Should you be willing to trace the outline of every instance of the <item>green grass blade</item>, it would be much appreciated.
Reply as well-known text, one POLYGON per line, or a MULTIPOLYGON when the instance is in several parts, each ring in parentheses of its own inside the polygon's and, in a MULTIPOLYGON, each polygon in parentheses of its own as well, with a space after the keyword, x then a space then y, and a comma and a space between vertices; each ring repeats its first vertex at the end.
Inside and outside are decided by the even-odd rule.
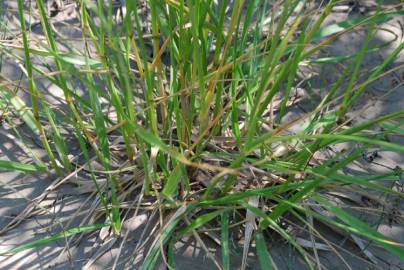
POLYGON ((0 256, 10 255, 29 249, 43 246, 56 241, 65 239, 65 238, 76 235, 76 234, 85 233, 97 230, 103 227, 105 227, 110 226, 107 224, 92 224, 94 225, 89 225, 85 226, 77 227, 52 236, 30 242, 31 243, 24 244, 10 250, 6 251, 0 252, 0 256))
POLYGON ((11 161, 5 160, 0 160, 0 171, 16 171, 28 173, 40 172, 44 172, 46 171, 46 167, 42 167, 35 165, 29 164, 25 164, 18 162, 11 161))
POLYGON ((183 171, 184 169, 182 164, 180 163, 178 163, 172 171, 169 176, 162 192, 163 195, 169 198, 178 191, 178 185, 181 180, 181 179, 183 176, 183 171))
POLYGON ((319 203, 332 213, 334 214, 348 226, 350 231, 357 234, 364 236, 374 241, 393 254, 404 260, 404 245, 393 241, 388 239, 384 236, 373 229, 363 222, 351 215, 346 212, 340 208, 332 205, 329 201, 319 196, 312 197, 319 203))
POLYGON ((260 265, 262 270, 271 270, 273 269, 271 260, 270 259, 270 255, 267 248, 267 244, 263 235, 262 232, 257 232, 255 236, 256 246, 257 253, 260 265))
POLYGON ((37 135, 39 135, 39 131, 37 127, 35 118, 31 110, 19 96, 15 95, 13 95, 2 87, 0 87, 0 91, 4 92, 4 96, 14 108, 16 112, 32 131, 37 135))
POLYGON ((178 223, 181 219, 182 215, 188 210, 186 206, 181 206, 173 215, 163 228, 161 230, 160 235, 157 235, 155 240, 150 248, 140 269, 143 270, 151 270, 155 269, 155 265, 162 245, 164 245, 172 236, 175 230, 178 223))
POLYGON ((221 243, 222 261, 223 269, 225 270, 229 270, 230 268, 230 259, 229 234, 229 217, 228 212, 223 212, 221 215, 221 243))
POLYGON ((223 213, 224 210, 219 210, 215 211, 202 215, 199 216, 195 219, 186 227, 180 232, 180 235, 186 235, 190 233, 191 231, 196 229, 202 226, 208 222, 215 218, 222 213, 223 213))
MULTIPOLYGON (((54 155, 52 151, 49 143, 44 129, 40 121, 39 107, 39 103, 38 98, 40 95, 33 77, 33 67, 32 62, 30 56, 27 29, 25 22, 25 18, 23 8, 23 4, 22 0, 18 0, 18 13, 20 18, 20 22, 22 31, 22 35, 24 50, 24 58, 26 66, 28 80, 32 106, 33 115, 36 127, 37 133, 40 136, 42 144, 46 151, 52 165, 52 166, 58 175, 61 175, 62 173, 57 163, 54 155)), ((25 120, 32 121, 32 119, 27 119, 31 117, 28 115, 25 120)), ((19 102, 17 99, 16 101, 18 104, 19 102)))
POLYGON ((397 11, 381 12, 371 16, 362 16, 351 19, 345 20, 341 22, 335 24, 331 24, 326 26, 319 29, 314 36, 313 40, 319 40, 332 35, 346 30, 350 28, 354 28, 358 26, 363 26, 367 24, 373 24, 371 23, 381 24, 390 20, 396 17, 403 16, 404 14, 404 10, 397 11))

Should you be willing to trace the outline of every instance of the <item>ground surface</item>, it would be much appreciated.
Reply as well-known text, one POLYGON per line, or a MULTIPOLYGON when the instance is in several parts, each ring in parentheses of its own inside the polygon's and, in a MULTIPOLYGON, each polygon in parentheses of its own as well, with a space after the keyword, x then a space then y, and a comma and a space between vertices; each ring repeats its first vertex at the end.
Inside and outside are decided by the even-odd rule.
MULTIPOLYGON (((120 241, 115 238, 107 238, 103 241, 99 233, 88 234, 81 239, 75 238, 76 242, 60 241, 38 248, 27 250, 12 256, 0 257, 0 269, 80 269, 86 266, 90 269, 105 269, 113 264, 118 251, 121 255, 116 269, 135 269, 142 257, 131 257, 146 224, 146 214, 142 214, 126 223, 128 238, 124 246, 120 248, 120 241), (90 257, 95 259, 93 264, 88 264, 90 257), (100 251, 99 257, 94 255, 100 251)), ((55 234, 64 228, 88 222, 86 218, 86 211, 91 208, 93 197, 78 189, 69 182, 52 191, 29 216, 23 216, 21 222, 6 232, 0 234, 0 251, 17 245, 55 234)), ((26 175, 18 173, 0 172, 0 228, 4 229, 11 220, 22 214, 27 205, 34 199, 41 195, 54 179, 45 175, 26 175)), ((353 121, 359 122, 404 108, 404 70, 398 70, 374 83, 352 113, 353 121)), ((371 265, 358 247, 348 237, 322 227, 328 238, 338 246, 340 254, 353 269, 404 269, 404 263, 377 248, 369 249, 378 262, 377 266, 371 265)), ((177 244, 177 255, 178 269, 215 269, 214 265, 206 256, 205 252, 194 239, 184 239, 177 244)), ((395 166, 404 167, 404 156, 391 152, 379 152, 375 162, 369 162, 364 158, 357 161, 355 165, 347 169, 346 174, 360 174, 392 170, 395 166)), ((270 244, 272 256, 280 269, 305 269, 302 261, 290 247, 275 236, 270 244)), ((374 54, 367 56, 363 64, 363 69, 370 69, 387 56, 390 51, 403 41, 404 18, 396 18, 380 27, 387 28, 397 35, 397 39, 382 50, 374 54)), ((324 66, 319 70, 305 70, 305 76, 310 76, 309 83, 303 87, 309 97, 324 95, 325 85, 337 74, 332 66, 324 66)), ((384 234, 399 242, 404 244, 404 223, 401 216, 396 223, 388 224, 387 218, 368 213, 357 213, 357 215, 366 220, 384 234)), ((25 161, 28 155, 17 145, 10 129, 6 124, 0 127, 0 159, 25 161)), ((357 31, 341 38, 322 54, 343 55, 355 52, 364 38, 363 32, 357 31)), ((81 34, 75 26, 77 22, 74 9, 69 9, 66 13, 56 16, 54 24, 63 36, 69 39, 80 38, 81 34)), ((1 75, 17 81, 21 76, 20 64, 4 55, 1 60, 1 75)), ((333 251, 320 251, 320 259, 328 269, 349 269, 333 251)), ((40 86, 50 94, 46 97, 52 104, 63 106, 59 101, 60 90, 46 82, 40 82, 40 86)), ((358 15, 356 11, 347 12, 333 12, 325 24, 329 24, 345 20, 349 17, 358 15)), ((287 116, 292 119, 300 114, 305 107, 311 107, 313 100, 306 98, 297 106, 291 109, 287 116)), ((235 270, 240 264, 242 251, 240 243, 235 243, 231 260, 235 270)), ((15 9, 9 9, 5 15, 9 26, 17 30, 19 26, 15 9)), ((379 31, 373 44, 387 42, 395 37, 386 31, 379 31)), ((207 239, 208 249, 219 257, 220 248, 213 239, 221 239, 214 235, 207 239)), ((25 139, 41 155, 45 154, 36 145, 37 141, 26 128, 25 139)), ((258 269, 257 259, 252 255, 248 260, 250 269, 258 269)), ((392 202, 387 197, 385 201, 403 210, 403 202, 392 202)), ((16 2, 6 0, 2 7, 15 8, 16 2)), ((393 65, 404 64, 404 56, 402 53, 393 65)), ((390 140, 404 145, 404 138, 397 137, 390 140)), ((363 1, 363 7, 372 6, 373 1, 363 1)), ((336 191, 342 196, 349 197, 350 192, 336 191)), ((29 98, 21 91, 22 98, 29 103, 29 98)), ((356 145, 346 145, 347 150, 353 149, 356 145)), ((80 49, 81 45, 78 41, 73 43, 80 49)), ((42 36, 38 28, 37 36, 42 36)), ((146 228, 147 236, 151 228, 146 228)), ((26 86, 24 79, 21 86, 26 86)), ((146 251, 148 247, 140 247, 146 251)))

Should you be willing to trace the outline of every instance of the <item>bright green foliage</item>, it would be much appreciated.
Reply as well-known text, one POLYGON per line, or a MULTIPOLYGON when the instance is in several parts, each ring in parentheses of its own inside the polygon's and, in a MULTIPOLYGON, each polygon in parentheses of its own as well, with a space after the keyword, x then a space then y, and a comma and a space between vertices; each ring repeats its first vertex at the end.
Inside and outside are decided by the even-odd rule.
MULTIPOLYGON (((25 63, 31 99, 31 107, 24 103, 9 89, 0 85, 0 94, 6 98, 12 109, 40 138, 54 172, 62 176, 73 171, 65 138, 60 131, 61 127, 70 127, 86 161, 95 156, 107 175, 107 185, 100 186, 93 171, 92 179, 102 202, 107 220, 115 233, 120 234, 123 210, 120 206, 127 197, 121 181, 122 172, 143 171, 141 192, 156 199, 155 208, 171 217, 162 223, 141 268, 154 270, 163 246, 168 246, 167 259, 170 266, 175 266, 175 242, 182 236, 194 235, 213 224, 220 230, 223 269, 231 269, 231 250, 229 230, 235 216, 244 214, 248 208, 257 218, 255 241, 257 255, 262 269, 276 269, 265 236, 266 231, 273 230, 295 247, 311 269, 315 263, 308 253, 278 222, 289 213, 305 215, 307 213, 324 222, 370 239, 395 255, 402 256, 402 246, 384 237, 359 220, 328 202, 321 196, 323 192, 339 186, 360 187, 397 196, 404 196, 377 182, 381 179, 395 179, 401 172, 376 176, 347 176, 340 171, 372 146, 403 154, 404 146, 385 141, 385 135, 403 134, 402 119, 404 111, 399 111, 356 125, 344 125, 348 113, 370 84, 382 76, 404 48, 404 44, 400 45, 366 76, 362 76, 362 64, 365 57, 387 45, 371 47, 377 24, 403 15, 403 11, 383 10, 381 4, 374 15, 321 27, 337 1, 330 1, 320 9, 315 9, 306 1, 295 0, 275 1, 211 1, 157 0, 147 1, 151 18, 146 34, 142 14, 137 13, 142 1, 127 1, 121 23, 116 23, 111 6, 98 1, 94 6, 83 0, 78 1, 83 42, 94 51, 62 51, 57 45, 59 39, 48 21, 43 0, 36 1, 46 42, 41 48, 32 48, 29 43, 29 32, 24 20, 23 0, 18 0, 24 57, 14 56, 25 63), (338 80, 327 85, 326 94, 313 109, 292 122, 284 121, 293 91, 300 83, 299 70, 305 65, 339 64, 344 68, 338 80), (365 41, 355 54, 322 57, 318 52, 330 44, 338 36, 360 28, 367 30, 365 41), (35 81, 36 76, 43 76, 62 90, 67 110, 62 114, 47 103, 35 81), (360 147, 351 153, 338 153, 321 163, 312 162, 314 153, 320 153, 326 149, 345 142, 354 143, 360 147), (116 170, 112 168, 112 136, 122 138, 127 164, 116 170), (269 185, 256 179, 241 189, 239 184, 242 175, 262 170, 274 179, 269 185), (336 216, 338 220, 323 216, 299 205, 311 199, 315 200, 336 216), (56 75, 50 75, 32 64, 32 57, 46 58, 54 62, 56 75), (88 95, 81 96, 76 93, 73 79, 85 86, 88 95), (246 203, 251 196, 268 205, 251 206, 246 203), (286 133, 296 124, 302 127, 296 134, 286 133), (276 149, 279 144, 288 150, 279 155, 276 149), (276 97, 280 97, 277 109, 273 108, 276 97), (383 131, 373 131, 383 125, 383 131), (50 127, 45 131, 44 122, 50 127)), ((100 225, 70 229, 63 234, 26 244, 9 252, 17 252, 79 233, 96 230, 100 225)), ((28 172, 38 172, 44 169, 39 161, 34 165, 0 160, 0 169, 28 172)), ((0 49, 12 55, 8 48, 0 44, 0 49)))

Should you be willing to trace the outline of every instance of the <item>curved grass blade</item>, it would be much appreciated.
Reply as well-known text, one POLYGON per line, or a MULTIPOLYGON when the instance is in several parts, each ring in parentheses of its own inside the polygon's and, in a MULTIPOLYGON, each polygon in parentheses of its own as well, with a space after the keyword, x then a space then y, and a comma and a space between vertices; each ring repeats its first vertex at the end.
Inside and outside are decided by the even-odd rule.
POLYGON ((266 225, 262 226, 259 226, 261 230, 267 228, 268 226, 275 230, 281 236, 292 245, 293 245, 302 256, 305 261, 310 269, 314 269, 314 268, 311 262, 307 256, 307 254, 305 250, 294 240, 292 236, 274 221, 270 216, 266 215, 263 211, 244 202, 241 204, 246 208, 253 212, 256 215, 262 218, 263 223, 261 223, 266 225))
POLYGON ((36 122, 34 115, 31 110, 20 97, 16 95, 12 95, 9 91, 0 86, 0 91, 4 92, 4 97, 14 108, 16 112, 30 129, 37 135, 39 135, 39 131, 37 127, 36 122))
POLYGON ((91 225, 83 226, 71 229, 68 230, 50 237, 48 237, 30 242, 17 247, 7 251, 0 252, 0 256, 10 255, 29 249, 42 246, 52 242, 66 238, 80 233, 84 233, 93 231, 99 229, 103 227, 110 226, 109 224, 95 224, 91 225))
POLYGON ((38 172, 44 172, 46 171, 46 167, 42 167, 35 165, 29 164, 25 164, 17 162, 4 160, 0 160, 0 171, 16 171, 29 173, 38 172))
POLYGON ((349 19, 339 23, 329 25, 318 30, 314 37, 314 40, 320 40, 331 35, 344 31, 350 28, 354 28, 358 26, 362 26, 373 23, 381 24, 390 20, 396 17, 403 16, 404 14, 404 10, 399 10, 401 11, 385 12, 380 13, 371 16, 357 17, 353 19, 349 19))
POLYGON ((162 192, 163 195, 169 198, 178 190, 178 184, 180 181, 183 175, 183 165, 180 163, 178 163, 170 174, 162 192))
POLYGON ((400 259, 404 259, 404 244, 400 244, 396 242, 392 241, 388 239, 380 233, 370 227, 365 223, 361 221, 355 217, 349 214, 340 208, 333 205, 327 200, 323 198, 318 195, 313 196, 314 201, 315 200, 329 211, 334 214, 342 221, 346 224, 345 229, 349 231, 366 237, 369 239, 373 240, 381 246, 393 254, 397 255, 400 259))
POLYGON ((187 205, 183 205, 177 210, 166 224, 161 230, 159 235, 157 235, 149 250, 143 263, 140 269, 143 270, 151 270, 155 269, 155 266, 161 246, 165 244, 170 238, 174 232, 178 223, 181 219, 181 217, 188 209, 187 205))
POLYGON ((220 209, 222 210, 219 210, 202 215, 193 220, 190 225, 189 225, 184 229, 180 232, 180 235, 186 235, 192 231, 202 226, 216 217, 225 211, 226 210, 220 209))

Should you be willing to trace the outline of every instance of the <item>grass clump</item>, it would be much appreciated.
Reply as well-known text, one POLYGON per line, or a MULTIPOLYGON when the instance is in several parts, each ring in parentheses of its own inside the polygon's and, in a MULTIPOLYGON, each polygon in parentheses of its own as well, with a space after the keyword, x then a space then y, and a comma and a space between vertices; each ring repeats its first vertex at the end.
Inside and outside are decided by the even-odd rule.
MULTIPOLYGON (((237 227, 244 236, 242 268, 246 268, 246 257, 251 244, 255 243, 257 256, 262 269, 276 269, 268 243, 269 236, 275 232, 290 243, 304 259, 309 268, 314 268, 320 263, 315 248, 309 249, 286 230, 284 224, 292 219, 315 238, 321 237, 313 224, 313 219, 351 235, 363 237, 403 259, 403 245, 387 238, 333 202, 328 193, 334 190, 369 190, 403 198, 401 194, 378 180, 390 179, 394 182, 401 173, 400 168, 390 174, 352 176, 342 173, 344 169, 373 147, 402 153, 404 147, 385 140, 385 136, 400 133, 404 111, 399 111, 355 125, 350 124, 350 110, 359 100, 369 85, 389 72, 388 68, 404 47, 403 42, 381 63, 364 75, 361 65, 365 57, 381 47, 371 47, 378 24, 403 14, 400 10, 378 6, 374 13, 340 24, 322 27, 337 1, 318 6, 310 1, 287 0, 283 1, 127 1, 118 13, 111 2, 78 0, 76 4, 83 50, 72 48, 57 32, 42 0, 35 1, 34 9, 45 39, 33 39, 25 19, 28 15, 22 0, 18 0, 18 10, 21 26, 21 37, 16 48, 24 51, 21 57, 12 47, 1 43, 0 51, 24 62, 24 71, 28 81, 30 104, 24 104, 7 84, 0 85, 1 104, 20 117, 39 138, 49 160, 33 157, 34 165, 1 160, 0 169, 31 172, 47 170, 63 179, 66 175, 81 174, 84 164, 89 185, 93 187, 103 212, 95 211, 83 226, 71 229, 63 234, 8 251, 12 253, 103 226, 110 227, 115 235, 122 234, 122 224, 129 211, 139 214, 145 199, 151 200, 150 215, 158 216, 156 230, 152 236, 141 240, 150 246, 141 266, 153 270, 160 255, 170 267, 175 267, 175 243, 183 237, 191 235, 204 246, 201 234, 211 229, 220 232, 222 260, 218 260, 206 249, 208 255, 219 269, 230 269, 231 252, 229 229, 237 227), (326 86, 326 93, 310 108, 291 121, 285 117, 292 106, 299 87, 306 79, 300 75, 305 66, 338 64, 342 70, 337 79, 326 86), (338 37, 361 28, 366 34, 364 42, 354 55, 322 57, 320 52, 338 37), (63 109, 51 106, 36 81, 37 77, 44 77, 62 90, 63 109), (356 146, 351 150, 325 155, 333 148, 344 143, 356 146), (33 58, 48 59, 44 70, 32 63, 33 58), (76 91, 78 84, 85 89, 84 94, 76 91), (73 152, 68 140, 79 146, 73 152), (94 169, 93 160, 100 165, 101 169, 94 169), (132 210, 123 207, 129 201, 132 210), (105 224, 95 224, 101 217, 105 224), (388 127, 378 132, 377 127, 388 127)), ((7 115, 4 119, 13 125, 7 115)))

